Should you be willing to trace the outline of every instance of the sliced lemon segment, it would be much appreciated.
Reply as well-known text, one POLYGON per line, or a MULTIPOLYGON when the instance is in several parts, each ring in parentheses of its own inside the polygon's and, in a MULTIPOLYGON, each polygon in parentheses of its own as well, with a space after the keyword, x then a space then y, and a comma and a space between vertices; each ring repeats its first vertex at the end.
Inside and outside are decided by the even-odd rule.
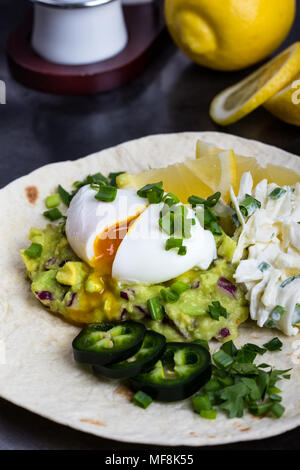
MULTIPOLYGON (((165 168, 153 169, 137 174, 130 174, 126 173, 118 176, 117 181, 118 187, 139 189, 147 184, 162 181, 165 191, 174 193, 179 197, 182 202, 187 202, 187 199, 193 194, 206 198, 215 192, 220 191, 225 202, 229 203, 229 188, 231 184, 236 190, 237 178, 236 161, 234 153, 232 150, 220 152, 219 150, 211 146, 211 155, 207 154, 198 159, 185 160, 185 162, 172 165, 165 168)), ((201 148, 201 144, 197 144, 197 149, 201 148)), ((203 148, 208 144, 204 144, 203 148)))
POLYGON ((293 125, 300 126, 300 73, 288 86, 271 98, 264 104, 264 107, 275 116, 283 121, 293 125))
POLYGON ((215 97, 210 106, 210 115, 213 120, 221 125, 228 125, 237 121, 245 116, 264 103, 281 90, 287 86, 300 71, 300 42, 297 42, 283 52, 239 83, 225 90, 215 97))

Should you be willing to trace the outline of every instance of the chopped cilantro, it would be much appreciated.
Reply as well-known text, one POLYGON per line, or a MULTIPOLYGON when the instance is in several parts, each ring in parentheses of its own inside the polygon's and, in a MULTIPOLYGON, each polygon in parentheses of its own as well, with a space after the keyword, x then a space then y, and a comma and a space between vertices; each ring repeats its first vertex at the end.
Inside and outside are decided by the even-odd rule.
POLYGON ((208 313, 214 320, 219 320, 220 316, 227 318, 227 310, 221 305, 219 301, 213 301, 211 305, 209 305, 207 314, 208 313))

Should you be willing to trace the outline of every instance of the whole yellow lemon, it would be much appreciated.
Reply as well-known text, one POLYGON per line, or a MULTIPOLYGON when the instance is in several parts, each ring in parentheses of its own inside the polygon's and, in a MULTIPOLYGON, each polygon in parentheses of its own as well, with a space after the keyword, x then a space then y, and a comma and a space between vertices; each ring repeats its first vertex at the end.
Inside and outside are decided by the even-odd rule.
POLYGON ((263 59, 277 49, 289 32, 295 16, 296 0, 165 0, 165 14, 167 26, 175 42, 183 52, 198 64, 218 70, 237 70, 251 65, 263 59))

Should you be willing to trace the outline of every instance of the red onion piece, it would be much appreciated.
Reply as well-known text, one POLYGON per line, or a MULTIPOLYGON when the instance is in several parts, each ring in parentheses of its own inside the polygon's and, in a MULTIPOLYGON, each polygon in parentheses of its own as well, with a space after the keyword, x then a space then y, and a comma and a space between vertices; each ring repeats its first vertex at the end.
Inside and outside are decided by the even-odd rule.
POLYGON ((49 291, 38 291, 36 292, 35 292, 39 299, 39 300, 44 301, 52 301, 53 299, 52 293, 49 291))
POLYGON ((219 333, 222 338, 226 338, 226 337, 230 336, 230 332, 229 329, 225 328, 224 328, 220 330, 219 333))
POLYGON ((67 304, 66 303, 66 307, 71 307, 75 299, 76 295, 76 293, 72 293, 72 294, 67 304))
POLYGON ((223 277, 220 277, 218 281, 218 286, 227 292, 232 296, 235 298, 236 296, 236 292, 237 288, 232 282, 227 279, 223 277))
POLYGON ((200 287, 200 281, 194 281, 196 282, 192 283, 191 288, 192 289, 196 289, 200 287))

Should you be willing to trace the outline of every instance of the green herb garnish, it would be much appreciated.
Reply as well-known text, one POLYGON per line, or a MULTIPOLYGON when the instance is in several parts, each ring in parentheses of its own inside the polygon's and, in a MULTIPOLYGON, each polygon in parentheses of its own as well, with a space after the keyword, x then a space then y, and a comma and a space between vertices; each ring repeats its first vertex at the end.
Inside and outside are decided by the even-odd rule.
POLYGON ((280 351, 282 347, 283 343, 282 343, 277 336, 270 341, 267 343, 266 343, 263 345, 267 350, 272 351, 280 351))
POLYGON ((117 187, 117 183, 116 180, 118 176, 125 173, 124 171, 119 171, 121 172, 113 172, 109 173, 109 177, 108 175, 109 181, 109 185, 117 187))
POLYGON ((275 321, 275 322, 279 321, 281 317, 285 312, 285 308, 279 305, 277 305, 272 311, 270 315, 271 320, 275 321))
POLYGON ((258 365, 254 364, 254 360, 257 354, 261 355, 265 354, 266 350, 274 351, 281 347, 277 338, 275 338, 263 347, 250 343, 245 344, 241 349, 237 349, 232 341, 223 344, 219 350, 212 356, 214 363, 212 367, 212 377, 208 382, 193 399, 193 404, 195 411, 201 415, 205 412, 219 408, 226 411, 230 418, 238 417, 242 417, 246 409, 252 414, 257 416, 272 415, 278 419, 284 412, 284 408, 280 403, 282 399, 280 395, 281 391, 276 385, 278 381, 285 378, 290 379, 289 370, 279 370, 273 369, 270 365, 263 363, 258 365))
POLYGON ((227 318, 227 310, 221 305, 219 301, 213 301, 211 305, 209 305, 207 314, 208 313, 214 320, 219 320, 220 316, 227 318))

